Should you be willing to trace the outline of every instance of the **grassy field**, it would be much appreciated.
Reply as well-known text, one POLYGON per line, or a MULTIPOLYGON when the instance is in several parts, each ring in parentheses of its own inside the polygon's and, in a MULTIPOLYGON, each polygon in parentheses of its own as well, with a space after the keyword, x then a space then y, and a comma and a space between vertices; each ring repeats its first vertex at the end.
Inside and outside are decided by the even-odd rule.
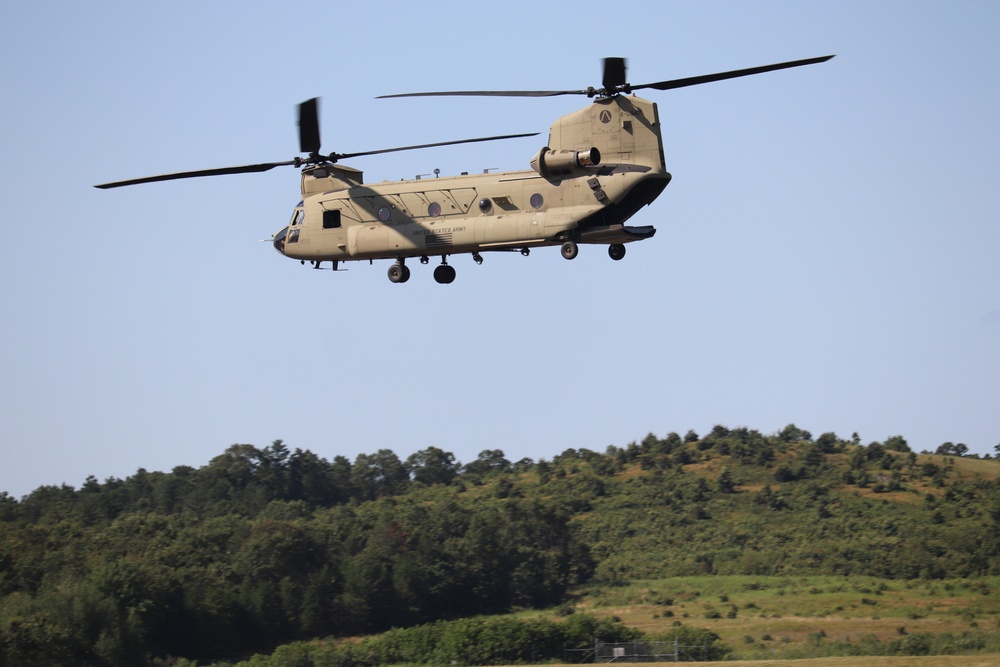
MULTIPOLYGON (((897 657, 836 657, 787 660, 738 660, 734 661, 687 663, 697 667, 997 667, 1000 663, 1000 653, 991 653, 972 656, 919 656, 897 657)), ((677 667, 678 663, 670 662, 668 663, 643 663, 643 667, 677 667)))
MULTIPOLYGON (((849 657, 817 658, 793 660, 773 660, 710 662, 696 663, 698 667, 995 667, 1000 664, 1000 653, 971 656, 930 656, 908 657, 849 657)), ((677 663, 653 663, 668 667, 676 667, 677 663)))
MULTIPOLYGON (((595 586, 579 590, 576 607, 599 616, 612 616, 651 635, 663 634, 679 623, 709 629, 734 650, 732 657, 737 660, 753 660, 843 655, 844 646, 884 646, 894 641, 936 638, 937 646, 951 646, 955 652, 969 652, 960 646, 977 637, 981 650, 1000 650, 1000 577, 967 580, 917 581, 894 581, 860 577, 791 577, 705 576, 634 582, 621 586, 595 586)), ((824 662, 819 664, 862 664, 857 657, 849 663, 824 662)), ((971 663, 910 663, 897 664, 973 664, 971 663)))

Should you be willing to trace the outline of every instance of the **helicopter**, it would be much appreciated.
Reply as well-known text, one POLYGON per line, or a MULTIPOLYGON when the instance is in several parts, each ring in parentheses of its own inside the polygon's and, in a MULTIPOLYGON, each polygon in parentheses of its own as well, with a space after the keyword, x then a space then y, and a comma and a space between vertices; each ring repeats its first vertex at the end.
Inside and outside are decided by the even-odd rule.
POLYGON ((426 265, 432 257, 441 259, 432 274, 439 284, 453 283, 457 273, 447 260, 454 255, 470 253, 476 264, 483 264, 483 253, 505 251, 529 255, 533 248, 558 246, 565 260, 577 258, 581 245, 605 245, 612 261, 625 258, 626 244, 649 239, 656 233, 654 226, 625 224, 643 207, 652 203, 669 184, 657 105, 633 94, 638 89, 668 90, 824 62, 834 57, 830 55, 711 74, 637 85, 627 83, 625 58, 604 58, 601 87, 572 90, 526 91, 445 91, 383 95, 377 99, 427 96, 538 97, 585 95, 593 100, 589 106, 559 118, 551 126, 547 143, 529 160, 530 169, 365 184, 362 170, 340 164, 341 160, 399 151, 536 136, 532 133, 494 136, 351 153, 321 153, 317 97, 298 105, 299 150, 308 156, 285 161, 174 173, 95 185, 102 189, 193 177, 261 172, 280 166, 301 167, 301 199, 287 224, 270 239, 277 252, 318 269, 328 260, 336 272, 342 262, 393 259, 387 274, 392 283, 406 283, 410 277, 409 258, 426 265))

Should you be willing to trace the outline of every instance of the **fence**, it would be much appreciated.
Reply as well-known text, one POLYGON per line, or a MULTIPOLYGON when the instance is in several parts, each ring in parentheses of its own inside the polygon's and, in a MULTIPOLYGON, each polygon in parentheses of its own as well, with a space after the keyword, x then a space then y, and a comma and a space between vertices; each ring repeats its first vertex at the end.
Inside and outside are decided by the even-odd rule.
POLYGON ((593 648, 579 649, 564 648, 564 662, 569 663, 654 662, 704 661, 709 659, 709 645, 683 645, 676 641, 647 641, 612 643, 595 641, 593 648))

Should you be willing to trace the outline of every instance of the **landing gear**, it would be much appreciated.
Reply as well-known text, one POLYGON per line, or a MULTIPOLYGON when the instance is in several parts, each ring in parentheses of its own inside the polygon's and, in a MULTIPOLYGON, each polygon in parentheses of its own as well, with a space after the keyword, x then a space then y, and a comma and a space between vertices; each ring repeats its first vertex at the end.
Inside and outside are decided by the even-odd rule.
POLYGON ((477 252, 473 252, 472 256, 474 260, 477 265, 481 265, 484 261, 482 256, 477 252))
POLYGON ((522 256, 529 256, 530 252, 530 248, 525 247, 520 250, 522 256))
POLYGON ((440 284, 449 284, 453 282, 456 276, 456 270, 451 266, 443 263, 434 269, 434 279, 440 284))
POLYGON ((608 248, 609 255, 611 259, 616 261, 620 260, 625 257, 626 252, 626 248, 624 244, 611 244, 608 248))
POLYGON ((410 278, 410 271, 404 264, 402 258, 389 267, 388 274, 389 280, 394 283, 404 283, 410 278))
POLYGON ((564 258, 568 260, 571 260, 577 257, 579 250, 577 243, 573 241, 565 241, 561 247, 561 253, 564 258))

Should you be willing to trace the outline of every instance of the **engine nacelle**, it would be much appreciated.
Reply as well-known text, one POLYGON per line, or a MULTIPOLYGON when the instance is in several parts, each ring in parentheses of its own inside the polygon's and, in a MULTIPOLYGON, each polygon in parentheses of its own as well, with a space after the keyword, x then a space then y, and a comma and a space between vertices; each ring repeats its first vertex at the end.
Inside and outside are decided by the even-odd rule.
POLYGON ((589 149, 577 151, 567 150, 553 151, 547 146, 542 148, 530 162, 532 169, 544 177, 570 175, 573 171, 586 167, 599 165, 601 158, 600 152, 595 146, 589 149))

